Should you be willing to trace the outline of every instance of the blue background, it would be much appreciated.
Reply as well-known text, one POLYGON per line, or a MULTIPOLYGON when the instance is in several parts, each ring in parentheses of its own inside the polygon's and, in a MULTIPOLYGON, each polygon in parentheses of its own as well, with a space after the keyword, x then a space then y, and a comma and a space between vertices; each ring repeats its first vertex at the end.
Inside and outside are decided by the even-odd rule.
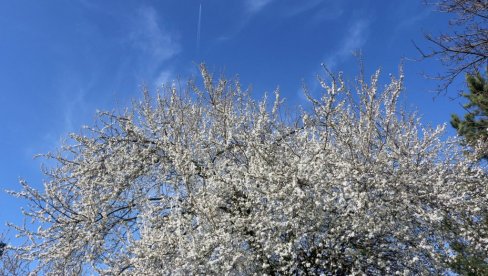
MULTIPOLYGON (((178 79, 183 81, 198 74, 197 64, 204 61, 213 72, 231 77, 238 74, 244 87, 252 84, 254 96, 259 97, 279 86, 289 106, 306 105, 301 88, 303 80, 316 96, 319 92, 315 80, 323 62, 334 71, 343 71, 352 84, 358 71, 357 60, 352 53, 361 49, 365 62, 366 73, 371 74, 381 66, 383 73, 383 83, 387 82, 389 73, 397 74, 399 65, 403 60, 406 77, 406 92, 401 102, 410 110, 416 110, 423 116, 422 123, 434 125, 448 123, 451 113, 462 113, 459 99, 451 100, 464 85, 462 78, 452 85, 446 95, 431 93, 438 83, 424 78, 423 73, 438 74, 445 70, 436 60, 414 61, 421 57, 413 45, 412 40, 426 50, 431 47, 422 36, 427 33, 437 34, 449 30, 450 15, 436 12, 432 6, 425 6, 421 0, 360 0, 333 1, 329 0, 245 0, 225 1, 221 0, 143 1, 54 0, 38 1, 17 0, 13 1, 1 0, 0 5, 0 191, 0 232, 6 231, 5 222, 23 223, 20 208, 26 203, 7 194, 3 190, 20 190, 18 179, 23 178, 35 187, 41 188, 44 178, 40 170, 43 159, 33 159, 33 155, 56 150, 68 133, 79 131, 82 125, 94 123, 96 110, 122 109, 129 106, 131 100, 141 97, 141 85, 146 85, 154 91, 163 84, 178 79), (201 5, 200 38, 198 42, 199 9, 201 5)), ((448 125, 448 135, 455 132, 448 125)))

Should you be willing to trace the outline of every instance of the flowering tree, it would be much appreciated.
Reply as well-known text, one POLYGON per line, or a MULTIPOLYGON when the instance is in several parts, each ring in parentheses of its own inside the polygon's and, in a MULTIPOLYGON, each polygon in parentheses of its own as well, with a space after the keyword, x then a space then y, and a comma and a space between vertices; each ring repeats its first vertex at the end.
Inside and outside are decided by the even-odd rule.
POLYGON ((5 242, 3 234, 0 234, 0 275, 28 275, 29 271, 28 266, 30 264, 17 256, 15 250, 12 250, 10 246, 5 242))
POLYGON ((397 110, 397 100, 402 90, 403 75, 380 88, 378 70, 368 83, 361 75, 354 89, 348 88, 341 75, 328 74, 329 80, 318 78, 324 93, 318 100, 309 96, 312 108, 293 119, 285 119, 280 93, 276 92, 274 101, 253 99, 236 81, 214 80, 202 65, 203 88, 190 82, 186 91, 171 87, 152 99, 147 91, 143 100, 124 113, 102 112, 95 126, 86 128, 85 133, 71 135, 71 140, 56 153, 46 155, 59 164, 46 172, 48 179, 41 192, 22 182, 23 190, 14 194, 28 200, 31 208, 25 212, 40 228, 15 227, 30 242, 17 249, 22 258, 36 261, 36 271, 70 275, 87 273, 153 275, 222 274, 242 275, 263 274, 346 274, 441 273, 457 255, 449 246, 460 242, 474 251, 486 254, 488 239, 484 214, 487 210, 487 175, 456 149, 456 143, 441 141, 443 127, 423 128, 416 116, 397 110))

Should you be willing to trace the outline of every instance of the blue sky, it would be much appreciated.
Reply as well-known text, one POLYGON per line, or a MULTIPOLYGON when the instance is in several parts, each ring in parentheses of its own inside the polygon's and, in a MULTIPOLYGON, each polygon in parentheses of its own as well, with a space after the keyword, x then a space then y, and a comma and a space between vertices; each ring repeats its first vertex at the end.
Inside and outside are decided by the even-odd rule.
MULTIPOLYGON (((423 38, 424 33, 435 33, 448 30, 448 15, 435 12, 420 0, 347 0, 343 1, 321 0, 247 0, 115 1, 81 0, 12 1, 2 0, 0 7, 0 189, 19 189, 18 179, 23 178, 36 187, 41 187, 43 178, 40 172, 41 159, 33 159, 33 155, 55 150, 67 133, 79 130, 82 125, 93 123, 96 110, 107 110, 126 108, 132 99, 139 98, 143 83, 154 90, 159 86, 178 78, 182 80, 197 75, 196 64, 204 61, 212 72, 233 76, 237 74, 245 87, 252 84, 254 96, 261 97, 264 91, 272 91, 279 86, 289 105, 304 104, 300 88, 303 81, 313 88, 316 74, 321 72, 322 62, 334 71, 344 71, 346 78, 352 80, 357 72, 357 62, 351 53, 360 49, 364 57, 366 73, 371 74, 381 66, 385 82, 389 73, 397 74, 400 61, 404 60, 406 79, 406 92, 403 102, 410 110, 418 110, 426 124, 440 124, 448 121, 451 113, 462 113, 458 100, 451 101, 447 97, 456 95, 456 91, 463 88, 462 80, 451 86, 448 96, 441 95, 433 99, 436 82, 423 78, 421 74, 442 72, 443 68, 434 60, 418 62, 412 60, 420 57, 411 40, 426 48, 430 47, 423 38), (200 34, 198 37, 199 10, 201 4, 200 34)), ((0 196, 0 231, 5 230, 5 221, 21 222, 19 207, 25 204, 2 192, 0 196)))

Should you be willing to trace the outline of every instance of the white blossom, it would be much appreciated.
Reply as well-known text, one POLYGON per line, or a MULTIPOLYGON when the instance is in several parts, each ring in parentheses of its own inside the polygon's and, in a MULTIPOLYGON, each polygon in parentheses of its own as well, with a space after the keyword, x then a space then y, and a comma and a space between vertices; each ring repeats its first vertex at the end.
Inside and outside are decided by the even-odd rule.
POLYGON ((221 79, 216 82, 202 65, 203 87, 190 82, 187 90, 180 91, 177 85, 151 99, 147 91, 143 100, 124 113, 100 112, 96 125, 85 129, 83 134, 73 134, 70 141, 56 153, 46 154, 59 165, 46 171, 47 180, 41 192, 22 182, 23 191, 14 194, 28 200, 31 208, 25 212, 40 228, 15 227, 26 240, 26 245, 18 249, 21 257, 35 261, 35 270, 53 275, 94 274, 175 275, 214 274, 220 275, 355 274, 443 274, 452 255, 444 246, 463 237, 472 247, 487 249, 486 217, 487 206, 486 173, 464 156, 453 140, 442 140, 443 128, 424 128, 416 115, 409 115, 396 105, 403 86, 403 74, 381 89, 378 70, 367 83, 361 76, 356 86, 348 87, 340 75, 331 75, 331 81, 319 80, 324 92, 320 100, 310 97, 311 109, 296 118, 286 119, 278 91, 273 105, 253 99, 238 83, 221 79))

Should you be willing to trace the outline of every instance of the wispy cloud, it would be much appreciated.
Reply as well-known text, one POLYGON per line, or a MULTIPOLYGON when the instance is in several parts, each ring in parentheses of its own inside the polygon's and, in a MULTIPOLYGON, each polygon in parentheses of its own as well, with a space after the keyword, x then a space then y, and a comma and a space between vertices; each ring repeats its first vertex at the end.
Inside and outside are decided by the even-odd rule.
POLYGON ((85 101, 86 91, 81 88, 77 91, 73 91, 75 92, 71 94, 71 100, 65 100, 65 109, 64 120, 65 130, 69 132, 75 131, 78 126, 76 128, 74 122, 75 121, 79 120, 79 113, 86 113, 86 108, 87 104, 85 101))
POLYGON ((338 2, 332 2, 327 5, 328 6, 322 7, 316 7, 318 8, 315 13, 311 18, 312 22, 319 23, 323 21, 329 20, 333 20, 337 19, 344 14, 344 10, 340 3, 338 2))
POLYGON ((298 4, 294 5, 289 5, 287 9, 284 11, 283 16, 288 17, 292 17, 300 14, 315 8, 324 2, 324 0, 304 0, 297 2, 292 2, 298 4))
POLYGON ((138 13, 138 20, 134 25, 134 29, 130 37, 132 43, 137 49, 141 50, 144 54, 149 55, 157 62, 163 62, 173 57, 181 51, 181 47, 178 41, 168 30, 164 29, 160 21, 157 13, 155 9, 151 7, 142 7, 138 13))
POLYGON ((164 69, 166 70, 162 70, 158 75, 154 84, 155 86, 159 88, 163 86, 168 85, 175 80, 175 76, 173 70, 169 69, 164 69))
POLYGON ((400 29, 408 28, 427 18, 431 13, 431 11, 426 9, 420 13, 417 14, 411 17, 409 17, 405 19, 397 26, 397 30, 402 30, 400 29))
POLYGON ((329 68, 333 68, 342 62, 344 62, 347 58, 351 57, 354 51, 358 50, 363 47, 367 40, 369 29, 369 22, 363 19, 360 19, 351 25, 349 29, 345 34, 343 41, 337 49, 337 50, 329 54, 325 59, 325 65, 329 68))
POLYGON ((262 10, 262 9, 273 1, 275 0, 245 0, 245 2, 244 3, 246 8, 249 13, 256 13, 262 10))
POLYGON ((424 9, 421 11, 414 11, 414 13, 410 13, 403 17, 403 19, 398 20, 399 24, 395 26, 392 36, 388 39, 387 46, 391 48, 393 44, 397 39, 402 37, 405 33, 407 31, 414 29, 417 24, 420 32, 420 27, 422 21, 429 17, 432 12, 430 9, 424 9))
POLYGON ((89 91, 93 90, 95 83, 95 74, 89 74, 81 75, 68 69, 62 74, 56 84, 59 102, 63 113, 63 126, 62 133, 77 132, 80 128, 81 122, 89 116, 91 104, 87 98, 89 91))
POLYGON ((179 41, 179 36, 175 30, 170 30, 162 24, 164 22, 156 10, 152 7, 146 7, 139 8, 137 20, 133 24, 132 28, 133 30, 130 36, 130 40, 132 44, 138 51, 135 55, 136 68, 135 68, 138 80, 159 87, 164 83, 170 81, 173 75, 173 71, 169 69, 175 61, 174 58, 182 51, 182 47, 179 41))
POLYGON ((71 68, 63 67, 63 72, 59 72, 53 82, 53 91, 54 95, 50 95, 55 104, 51 111, 46 113, 47 118, 52 120, 49 128, 39 135, 39 138, 26 147, 24 153, 30 157, 40 153, 49 151, 59 147, 68 134, 73 132, 76 133, 80 131, 83 124, 91 123, 90 120, 92 117, 94 109, 93 102, 90 101, 89 96, 90 91, 93 91, 95 76, 101 73, 95 69, 93 73, 84 75, 74 71, 71 68))
MULTIPOLYGON (((326 56, 323 60, 326 67, 330 70, 336 70, 339 65, 352 57, 354 52, 361 49, 367 41, 370 22, 364 19, 359 19, 350 25, 343 38, 336 50, 329 53, 326 56)), ((321 68, 314 68, 310 76, 315 76, 312 78, 308 78, 306 81, 308 92, 312 95, 317 95, 321 88, 316 79, 317 72, 322 72, 321 68)), ((297 98, 302 105, 308 102, 308 100, 304 94, 302 87, 297 89, 297 98)))

